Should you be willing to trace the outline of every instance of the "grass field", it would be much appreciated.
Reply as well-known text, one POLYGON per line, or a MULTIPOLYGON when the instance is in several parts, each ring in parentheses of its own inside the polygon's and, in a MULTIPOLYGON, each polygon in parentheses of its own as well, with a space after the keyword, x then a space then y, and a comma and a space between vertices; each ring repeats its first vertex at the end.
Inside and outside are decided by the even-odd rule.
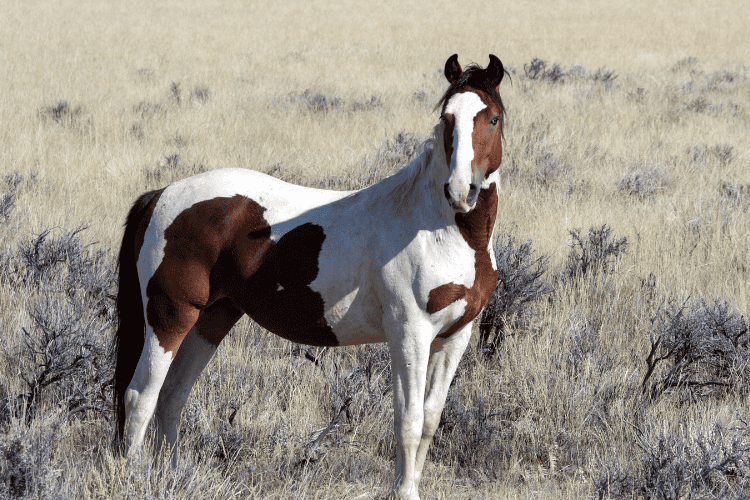
POLYGON ((394 450, 389 360, 385 345, 324 350, 293 346, 243 319, 197 384, 184 413, 178 468, 144 456, 127 461, 113 452, 109 344, 114 329, 115 260, 126 212, 140 193, 206 169, 248 167, 308 186, 354 189, 396 170, 438 121, 433 108, 446 86, 441 69, 450 54, 486 66, 489 52, 501 58, 512 79, 500 87, 507 109, 497 246, 502 281, 493 307, 460 365, 421 483, 422 498, 747 498, 750 493, 750 348, 746 316, 750 310, 750 50, 746 41, 750 4, 739 1, 690 5, 678 1, 590 2, 461 2, 459 10, 449 2, 159 2, 5 2, 0 22, 0 250, 0 498, 385 498, 392 481, 394 450), (485 330, 489 345, 478 345, 485 330))

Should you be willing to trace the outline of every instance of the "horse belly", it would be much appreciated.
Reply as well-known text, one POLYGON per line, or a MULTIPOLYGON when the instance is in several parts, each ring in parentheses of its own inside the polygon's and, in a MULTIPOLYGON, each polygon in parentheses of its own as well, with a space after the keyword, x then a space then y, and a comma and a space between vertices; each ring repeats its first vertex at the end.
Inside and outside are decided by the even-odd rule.
POLYGON ((382 329, 382 309, 370 287, 365 286, 355 288, 350 292, 335 299, 333 294, 322 293, 326 306, 325 319, 332 329, 340 345, 354 345, 383 342, 387 341, 382 329))

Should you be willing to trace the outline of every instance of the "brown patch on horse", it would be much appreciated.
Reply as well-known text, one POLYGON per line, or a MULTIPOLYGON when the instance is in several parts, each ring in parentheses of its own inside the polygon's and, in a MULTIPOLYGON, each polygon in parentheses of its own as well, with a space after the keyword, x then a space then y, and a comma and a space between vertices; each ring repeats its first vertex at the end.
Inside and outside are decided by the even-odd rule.
POLYGON ((318 258, 325 236, 320 226, 305 224, 292 230, 275 243, 270 239, 271 228, 263 216, 265 209, 256 202, 240 195, 231 198, 219 197, 197 203, 179 214, 164 233, 166 243, 163 260, 147 285, 147 320, 154 330, 162 348, 175 354, 187 332, 205 313, 208 327, 207 340, 217 344, 229 330, 225 326, 235 314, 229 309, 211 308, 216 301, 225 297, 229 299, 234 309, 244 311, 260 325, 285 338, 306 344, 325 346, 337 345, 338 341, 324 318, 324 304, 321 296, 308 287, 318 274, 318 258))
POLYGON ((263 327, 284 338, 299 343, 317 346, 338 346, 338 340, 324 317, 324 302, 320 294, 312 290, 309 286, 318 274, 318 259, 325 237, 323 227, 310 223, 306 223, 291 230, 269 249, 264 258, 264 262, 256 273, 243 279, 241 297, 229 296, 238 302, 246 313, 263 327))
POLYGON ((457 213, 455 217, 456 223, 463 237, 471 248, 475 251, 475 275, 474 282, 470 288, 460 284, 450 283, 442 285, 430 291, 426 309, 429 314, 433 314, 447 307, 458 300, 465 299, 467 303, 464 314, 449 328, 438 336, 447 338, 463 326, 474 319, 489 301, 496 287, 498 274, 492 265, 491 257, 488 250, 489 241, 492 236, 497 210, 498 199, 496 187, 493 182, 490 188, 481 190, 478 199, 476 208, 468 213, 457 213))
POLYGON ((443 132, 443 142, 445 153, 446 163, 450 169, 450 162, 452 161, 453 149, 453 137, 455 126, 455 116, 449 113, 447 114, 443 113, 442 118, 444 123, 443 132))
POLYGON ((485 170, 484 177, 485 179, 499 168, 502 158, 502 142, 501 125, 502 109, 494 101, 481 91, 475 91, 480 98, 487 107, 478 113, 474 119, 474 127, 472 135, 472 141, 474 152, 474 159, 472 162, 472 169, 481 168, 485 170), (494 117, 496 120, 496 126, 489 125, 494 117))
POLYGON ((198 333, 211 344, 218 347, 221 342, 231 329, 242 316, 244 312, 235 306, 229 298, 225 297, 215 302, 202 311, 198 320, 195 326, 198 333))

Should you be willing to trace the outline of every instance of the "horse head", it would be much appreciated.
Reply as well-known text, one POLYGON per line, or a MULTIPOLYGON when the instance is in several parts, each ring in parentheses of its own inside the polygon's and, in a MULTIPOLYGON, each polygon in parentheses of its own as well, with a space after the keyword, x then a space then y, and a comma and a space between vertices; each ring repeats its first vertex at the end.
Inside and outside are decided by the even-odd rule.
POLYGON ((504 109, 499 93, 499 86, 505 73, 502 63, 495 55, 489 55, 490 62, 486 69, 472 64, 463 71, 458 61, 458 57, 456 53, 446 61, 444 73, 450 85, 438 105, 442 105, 441 119, 444 123, 443 144, 448 171, 447 181, 444 185, 444 194, 452 209, 460 214, 470 212, 476 205, 480 190, 490 175, 498 169, 502 158, 502 129, 504 109))

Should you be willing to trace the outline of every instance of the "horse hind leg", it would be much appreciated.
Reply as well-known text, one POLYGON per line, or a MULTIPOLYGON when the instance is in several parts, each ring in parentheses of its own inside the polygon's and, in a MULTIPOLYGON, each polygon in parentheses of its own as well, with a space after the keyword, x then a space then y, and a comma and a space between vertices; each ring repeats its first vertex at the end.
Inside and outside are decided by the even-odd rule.
POLYGON ((126 453, 134 449, 140 449, 144 439, 145 433, 155 408, 161 387, 171 365, 173 356, 171 351, 166 351, 160 344, 158 337, 151 326, 147 324, 145 344, 131 381, 124 395, 125 416, 124 441, 126 453))
POLYGON ((172 458, 175 463, 178 455, 174 452, 177 441, 181 413, 194 384, 213 356, 222 340, 244 313, 235 307, 226 297, 214 303, 203 311, 195 325, 184 339, 177 354, 170 367, 160 391, 155 413, 157 428, 157 442, 159 447, 166 441, 173 453, 172 458))
POLYGON ((157 298, 151 297, 153 304, 149 304, 154 310, 153 316, 159 318, 161 323, 170 326, 169 330, 155 329, 150 322, 146 322, 146 336, 144 346, 131 381, 124 393, 125 423, 123 436, 126 452, 134 448, 139 449, 143 442, 148 425, 155 409, 162 386, 182 341, 197 321, 200 310, 190 305, 176 302, 163 295, 157 298))

